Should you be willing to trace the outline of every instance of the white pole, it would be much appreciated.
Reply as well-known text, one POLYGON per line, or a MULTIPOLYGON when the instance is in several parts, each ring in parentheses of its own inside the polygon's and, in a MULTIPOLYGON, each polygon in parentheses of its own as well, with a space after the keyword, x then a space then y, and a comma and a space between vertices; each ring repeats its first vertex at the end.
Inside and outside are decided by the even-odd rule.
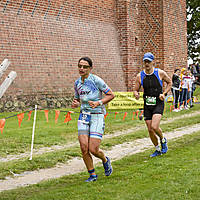
POLYGON ((11 71, 7 77, 0 86, 0 98, 1 98, 8 88, 15 78, 16 78, 17 74, 15 71, 11 71))
POLYGON ((4 60, 0 65, 0 78, 3 74, 5 70, 6 72, 6 70, 10 64, 10 60, 9 62, 8 59, 4 59, 4 60))
POLYGON ((37 109, 37 105, 35 105, 35 109, 34 118, 33 126, 32 135, 32 139, 31 148, 31 152, 29 160, 32 160, 33 149, 34 139, 35 126, 36 122, 36 115, 37 109))

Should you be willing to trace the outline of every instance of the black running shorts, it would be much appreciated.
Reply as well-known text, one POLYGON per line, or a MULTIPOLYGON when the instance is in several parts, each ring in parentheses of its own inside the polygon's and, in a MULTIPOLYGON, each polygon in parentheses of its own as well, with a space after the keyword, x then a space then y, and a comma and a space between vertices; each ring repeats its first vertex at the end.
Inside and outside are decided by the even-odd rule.
POLYGON ((151 106, 147 105, 144 104, 144 120, 152 120, 152 116, 155 114, 159 114, 163 115, 164 109, 164 101, 158 100, 155 106, 151 106))

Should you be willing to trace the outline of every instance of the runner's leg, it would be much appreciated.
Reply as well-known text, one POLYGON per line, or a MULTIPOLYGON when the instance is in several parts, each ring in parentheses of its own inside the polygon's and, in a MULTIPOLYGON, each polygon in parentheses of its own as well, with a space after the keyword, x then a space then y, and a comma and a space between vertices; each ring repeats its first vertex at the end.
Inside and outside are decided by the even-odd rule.
POLYGON ((163 137, 162 131, 160 127, 160 123, 162 116, 161 114, 154 114, 152 118, 151 128, 153 129, 156 134, 156 136, 157 134, 162 141, 163 137))
POLYGON ((79 141, 82 154, 83 159, 88 171, 94 169, 93 160, 91 154, 89 152, 89 136, 87 135, 79 135, 78 137, 79 141))
POLYGON ((145 120, 146 125, 148 129, 149 135, 151 140, 155 147, 156 146, 158 145, 158 139, 156 135, 154 129, 153 131, 152 127, 151 123, 152 125, 152 120, 145 120))
POLYGON ((94 138, 90 138, 89 141, 89 152, 91 152, 95 157, 99 158, 104 162, 108 161, 107 160, 104 153, 103 152, 99 147, 100 147, 101 139, 94 138))

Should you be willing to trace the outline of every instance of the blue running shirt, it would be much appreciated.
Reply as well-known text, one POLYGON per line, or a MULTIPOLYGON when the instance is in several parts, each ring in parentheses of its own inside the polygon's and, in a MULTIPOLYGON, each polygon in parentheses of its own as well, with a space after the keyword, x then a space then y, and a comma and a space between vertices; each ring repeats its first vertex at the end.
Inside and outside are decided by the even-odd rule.
POLYGON ((141 84, 143 87, 143 81, 145 76, 149 76, 153 74, 156 76, 159 81, 159 82, 162 88, 163 84, 162 81, 159 76, 159 72, 158 68, 154 68, 154 70, 152 74, 146 74, 144 70, 140 72, 141 80, 141 84))
POLYGON ((97 106, 95 109, 91 108, 88 102, 89 101, 98 101, 102 99, 102 92, 106 93, 105 94, 110 91, 110 89, 106 83, 105 84, 104 80, 97 76, 92 74, 89 74, 88 79, 87 77, 84 81, 84 83, 82 83, 81 77, 75 81, 74 87, 75 91, 75 99, 80 99, 81 103, 81 111, 84 111, 94 113, 100 113, 105 114, 106 112, 105 107, 104 105, 100 106, 97 106))
POLYGON ((146 74, 144 70, 140 72, 141 80, 141 85, 142 85, 144 90, 143 97, 149 96, 150 97, 159 97, 159 96, 162 92, 163 86, 162 88, 163 84, 163 83, 159 76, 159 70, 158 68, 154 68, 154 69, 153 73, 150 74, 146 74))

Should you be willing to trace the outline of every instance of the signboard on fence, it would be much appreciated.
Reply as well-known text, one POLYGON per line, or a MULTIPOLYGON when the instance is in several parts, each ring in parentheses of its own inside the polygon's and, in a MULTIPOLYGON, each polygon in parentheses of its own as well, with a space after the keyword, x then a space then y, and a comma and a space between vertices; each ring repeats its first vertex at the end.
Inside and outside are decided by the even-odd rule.
POLYGON ((143 94, 144 93, 140 92, 140 96, 139 100, 136 100, 134 96, 133 97, 133 92, 114 92, 115 96, 115 97, 112 101, 108 103, 108 109, 134 109, 143 108, 143 103, 144 105, 143 98, 143 94))

